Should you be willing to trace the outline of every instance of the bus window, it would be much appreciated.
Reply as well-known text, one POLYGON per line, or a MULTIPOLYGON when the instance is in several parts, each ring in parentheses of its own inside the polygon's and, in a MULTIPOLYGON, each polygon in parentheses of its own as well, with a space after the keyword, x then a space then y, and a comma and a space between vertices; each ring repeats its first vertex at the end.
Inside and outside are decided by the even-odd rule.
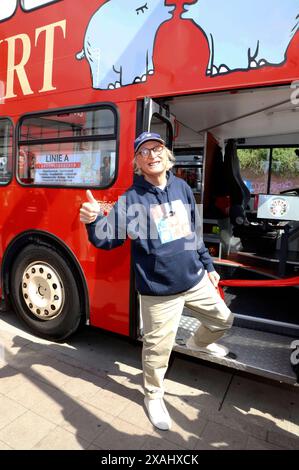
POLYGON ((6 184, 10 181, 12 173, 12 126, 11 122, 7 119, 1 119, 0 122, 0 185, 6 184))
POLYGON ((31 117, 27 117, 23 120, 21 128, 21 140, 31 141, 39 139, 51 139, 96 136, 114 135, 116 130, 116 124, 114 112, 110 109, 106 108, 89 111, 71 112, 65 113, 49 114, 31 117))
POLYGON ((299 149, 292 147, 287 147, 285 148, 273 148, 272 151, 271 177, 270 184, 270 194, 278 194, 283 191, 286 191, 295 188, 299 188, 299 149))
POLYGON ((114 181, 116 172, 116 115, 112 109, 104 107, 99 109, 74 112, 38 115, 23 118, 20 128, 18 178, 24 184, 76 187, 107 187, 114 181))
POLYGON ((240 164, 240 169, 242 178, 250 191, 252 195, 253 194, 267 193, 269 172, 270 158, 270 149, 266 148, 261 148, 241 149, 239 148, 237 152, 240 164))
POLYGON ((60 0, 21 0, 21 4, 22 8, 26 11, 28 11, 44 6, 48 5, 55 2, 56 2, 60 0))
MULTIPOLYGON (((2 0, 1 5, 0 17, 0 21, 6 20, 10 18, 15 12, 17 8, 18 4, 17 0, 6 0, 4 1, 2 0)), ((20 4, 23 10, 28 12, 35 9, 50 5, 51 4, 62 0, 20 0, 20 4)))
POLYGON ((238 156, 240 163, 241 174, 244 181, 252 194, 276 194, 299 187, 299 148, 295 147, 271 147, 267 148, 254 148, 238 149, 238 156))

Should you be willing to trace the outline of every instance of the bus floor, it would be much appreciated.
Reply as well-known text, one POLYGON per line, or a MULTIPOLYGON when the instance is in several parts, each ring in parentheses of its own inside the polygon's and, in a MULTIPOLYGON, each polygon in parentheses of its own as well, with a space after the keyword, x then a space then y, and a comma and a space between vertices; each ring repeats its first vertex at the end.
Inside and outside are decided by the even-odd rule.
MULTIPOLYGON (((270 278, 280 278, 279 274, 280 252, 277 250, 269 253, 265 252, 264 253, 244 251, 239 251, 229 254, 227 260, 219 260, 220 263, 225 264, 236 264, 252 271, 261 273, 270 278)), ((296 276, 299 271, 299 252, 288 252, 288 256, 284 268, 284 277, 291 277, 296 276)))
POLYGON ((292 384, 297 384, 296 375, 292 368, 290 360, 291 352, 291 343, 295 338, 249 328, 234 326, 231 329, 219 342, 228 348, 230 352, 228 356, 222 358, 189 350, 185 344, 188 338, 198 327, 199 321, 192 316, 192 312, 185 308, 177 333, 175 351, 229 367, 235 369, 248 372, 282 382, 292 384))
MULTIPOLYGON (((280 333, 283 326, 284 334, 299 336, 299 321, 296 307, 299 301, 299 286, 277 287, 238 287, 238 286, 224 287, 225 301, 228 307, 241 318, 247 317, 253 319, 265 320, 268 325, 271 324, 270 331, 280 333), (293 329, 298 331, 294 333, 293 329), (275 326, 278 321, 280 323, 275 326)), ((236 263, 225 263, 221 260, 215 262, 216 269, 220 275, 222 280, 265 280, 269 281, 275 278, 267 272, 258 268, 253 269, 249 266, 236 263)), ((241 324, 239 320, 237 324, 241 324)))

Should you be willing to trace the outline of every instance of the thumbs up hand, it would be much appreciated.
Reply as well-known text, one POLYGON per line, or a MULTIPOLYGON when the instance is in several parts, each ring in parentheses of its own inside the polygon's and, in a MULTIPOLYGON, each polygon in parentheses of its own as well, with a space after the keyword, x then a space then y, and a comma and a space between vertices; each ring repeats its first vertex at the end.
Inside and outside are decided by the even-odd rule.
POLYGON ((99 204, 95 199, 91 191, 87 189, 86 193, 86 197, 87 195, 88 202, 83 203, 80 209, 80 221, 84 223, 85 224, 93 223, 101 211, 101 208, 99 204))

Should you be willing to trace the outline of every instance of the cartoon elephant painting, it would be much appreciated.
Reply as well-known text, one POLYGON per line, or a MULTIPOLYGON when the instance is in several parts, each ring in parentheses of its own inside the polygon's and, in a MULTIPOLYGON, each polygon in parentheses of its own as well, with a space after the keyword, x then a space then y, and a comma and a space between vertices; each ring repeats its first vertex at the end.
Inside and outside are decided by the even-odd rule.
POLYGON ((183 19, 192 19, 203 31, 208 39, 210 51, 210 58, 207 71, 207 75, 216 75, 222 73, 227 73, 237 70, 247 70, 267 65, 281 65, 286 59, 286 53, 289 43, 298 29, 299 13, 299 0, 199 0, 195 3, 183 5, 185 12, 181 15, 183 19))
POLYGON ((100 89, 111 89, 134 83, 145 81, 149 75, 154 73, 153 56, 153 50, 156 33, 160 25, 172 17, 171 12, 174 8, 165 6, 164 0, 110 0, 100 7, 91 18, 86 30, 83 49, 76 56, 79 60, 85 57, 89 62, 92 78, 93 88, 100 89))

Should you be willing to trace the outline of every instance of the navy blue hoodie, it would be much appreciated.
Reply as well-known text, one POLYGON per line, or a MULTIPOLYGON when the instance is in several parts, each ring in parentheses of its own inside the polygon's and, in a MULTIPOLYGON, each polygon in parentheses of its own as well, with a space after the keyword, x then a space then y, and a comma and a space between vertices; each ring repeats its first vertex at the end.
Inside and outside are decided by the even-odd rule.
POLYGON ((139 293, 145 295, 172 295, 188 290, 197 284, 203 276, 206 269, 209 273, 214 270, 211 257, 200 236, 198 215, 192 190, 182 179, 174 176, 170 171, 167 175, 167 184, 164 190, 151 184, 145 180, 143 176, 135 176, 134 183, 119 199, 107 217, 101 215, 92 223, 86 225, 90 242, 96 247, 108 250, 121 246, 128 236, 132 241, 132 250, 136 281, 136 287, 139 293))

